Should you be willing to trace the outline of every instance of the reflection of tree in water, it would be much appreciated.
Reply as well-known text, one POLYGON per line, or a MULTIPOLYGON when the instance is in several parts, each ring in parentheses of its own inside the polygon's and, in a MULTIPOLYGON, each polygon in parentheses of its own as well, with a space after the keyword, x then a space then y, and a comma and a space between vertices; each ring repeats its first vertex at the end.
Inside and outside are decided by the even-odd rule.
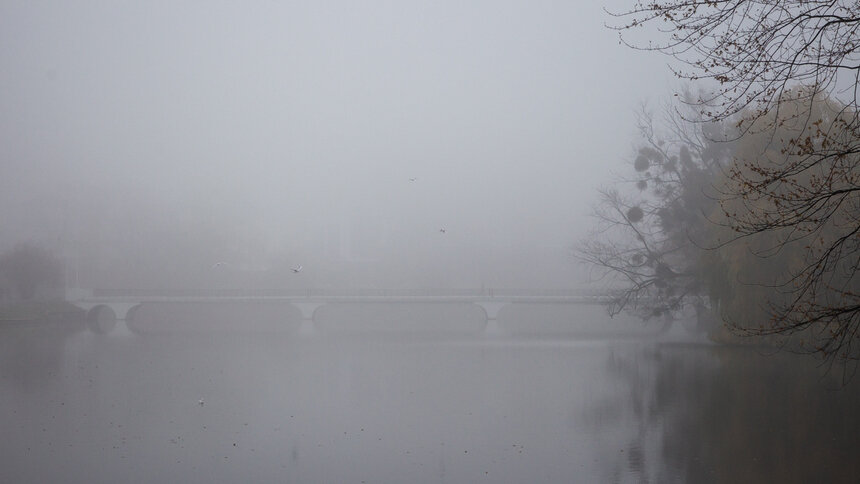
POLYGON ((856 459, 860 445, 860 383, 856 378, 844 386, 837 374, 828 374, 809 359, 785 353, 763 356, 747 349, 662 346, 658 348, 613 350, 608 354, 608 372, 623 383, 621 395, 614 395, 587 412, 585 419, 598 425, 612 417, 630 438, 613 472, 617 482, 624 473, 633 473, 640 482, 857 482, 860 477, 860 460, 856 459))
POLYGON ((64 356, 66 342, 73 335, 85 329, 83 321, 75 319, 66 321, 43 321, 5 322, 0 329, 0 381, 10 383, 24 389, 34 388, 54 378, 59 374, 64 356))

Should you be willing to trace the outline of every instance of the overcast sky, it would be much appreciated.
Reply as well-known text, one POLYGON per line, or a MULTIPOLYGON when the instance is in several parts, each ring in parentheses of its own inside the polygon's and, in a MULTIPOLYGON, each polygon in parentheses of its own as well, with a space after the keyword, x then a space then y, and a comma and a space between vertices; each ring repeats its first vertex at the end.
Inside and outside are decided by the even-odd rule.
POLYGON ((110 2, 10 1, 0 2, 0 175, 32 196, 45 186, 106 183, 130 197, 151 197, 204 208, 227 204, 266 226, 274 238, 287 240, 320 224, 351 220, 382 227, 447 228, 452 236, 482 240, 502 238, 548 246, 569 246, 590 223, 584 215, 595 198, 594 189, 607 181, 609 171, 630 155, 635 132, 632 113, 640 102, 668 97, 672 80, 663 59, 625 49, 603 24, 610 20, 603 7, 619 9, 631 2, 489 1, 403 2, 166 1, 110 2))

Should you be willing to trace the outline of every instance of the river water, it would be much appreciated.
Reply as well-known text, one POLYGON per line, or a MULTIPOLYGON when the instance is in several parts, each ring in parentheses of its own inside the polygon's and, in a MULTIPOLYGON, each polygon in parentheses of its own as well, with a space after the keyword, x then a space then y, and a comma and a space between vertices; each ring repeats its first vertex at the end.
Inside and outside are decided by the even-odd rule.
POLYGON ((0 482, 129 483, 419 483, 860 482, 860 375, 846 383, 841 372, 826 370, 808 357, 743 348, 719 347, 670 332, 643 338, 612 334, 486 332, 482 333, 346 332, 284 329, 208 331, 203 320, 198 331, 131 334, 121 321, 110 334, 57 330, 56 325, 0 327, 0 482))

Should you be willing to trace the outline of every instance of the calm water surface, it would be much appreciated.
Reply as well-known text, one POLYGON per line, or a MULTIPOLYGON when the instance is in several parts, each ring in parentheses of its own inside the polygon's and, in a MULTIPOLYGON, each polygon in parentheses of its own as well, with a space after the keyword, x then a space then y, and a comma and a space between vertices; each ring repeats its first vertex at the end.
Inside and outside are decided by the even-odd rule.
POLYGON ((53 328, 0 328, 0 482, 137 483, 327 482, 338 483, 783 482, 860 482, 860 377, 846 385, 807 358, 660 338, 590 337, 488 334, 323 334, 304 331, 194 331, 136 336, 121 324, 112 332, 103 336, 84 331, 64 334, 53 328))

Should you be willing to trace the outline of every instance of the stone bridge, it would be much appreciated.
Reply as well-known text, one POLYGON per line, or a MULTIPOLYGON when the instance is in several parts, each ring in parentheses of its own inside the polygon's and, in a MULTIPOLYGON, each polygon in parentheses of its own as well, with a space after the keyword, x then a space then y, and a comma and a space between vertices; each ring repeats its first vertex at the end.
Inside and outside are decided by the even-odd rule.
POLYGON ((354 289, 346 290, 306 289, 289 291, 279 290, 173 290, 167 291, 110 289, 76 290, 68 300, 87 311, 87 320, 90 328, 97 332, 108 332, 115 326, 117 320, 125 320, 127 324, 133 323, 140 308, 162 305, 177 307, 181 306, 236 308, 250 312, 259 307, 278 307, 286 313, 296 312, 295 318, 310 323, 318 322, 317 317, 321 310, 336 311, 340 308, 358 314, 375 314, 373 308, 399 308, 425 311, 429 308, 452 307, 480 308, 485 323, 494 322, 502 309, 512 305, 599 305, 607 302, 604 297, 582 291, 562 289, 531 290, 525 289, 483 289, 416 290, 404 289, 354 289))

